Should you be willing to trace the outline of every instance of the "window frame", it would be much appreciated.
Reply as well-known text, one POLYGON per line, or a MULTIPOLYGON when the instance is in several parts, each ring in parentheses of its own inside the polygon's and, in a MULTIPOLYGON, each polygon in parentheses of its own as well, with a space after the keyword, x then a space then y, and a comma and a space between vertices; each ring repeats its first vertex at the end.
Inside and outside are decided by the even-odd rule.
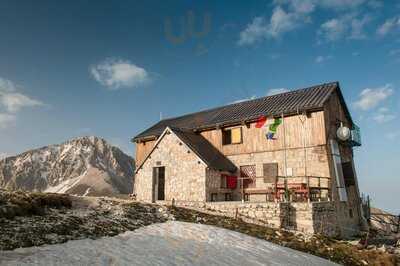
POLYGON ((222 144, 223 146, 230 145, 235 145, 242 144, 243 142, 243 130, 241 126, 239 126, 235 127, 225 128, 221 129, 222 140, 222 144), (240 131, 240 141, 238 142, 232 143, 232 130, 235 129, 239 129, 240 131), (229 139, 230 142, 228 144, 226 141, 225 133, 226 135, 229 131, 230 136, 229 139))
POLYGON ((224 174, 221 174, 220 181, 220 188, 223 189, 227 189, 228 187, 227 182, 227 178, 228 176, 224 174))

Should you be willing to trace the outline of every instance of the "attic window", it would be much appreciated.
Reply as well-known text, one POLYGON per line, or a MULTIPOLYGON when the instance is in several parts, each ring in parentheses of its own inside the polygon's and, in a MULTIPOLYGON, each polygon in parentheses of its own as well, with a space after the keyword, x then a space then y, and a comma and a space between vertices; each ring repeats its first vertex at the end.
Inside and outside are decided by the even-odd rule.
POLYGON ((240 127, 235 127, 237 128, 223 129, 222 132, 222 144, 225 145, 234 144, 238 144, 242 143, 242 128, 240 127))

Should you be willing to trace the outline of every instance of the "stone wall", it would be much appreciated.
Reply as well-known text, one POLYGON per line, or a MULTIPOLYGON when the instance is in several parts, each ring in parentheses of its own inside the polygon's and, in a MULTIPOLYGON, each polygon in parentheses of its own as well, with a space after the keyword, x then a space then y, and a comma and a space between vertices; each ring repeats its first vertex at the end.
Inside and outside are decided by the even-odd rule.
POLYGON ((269 226, 275 228, 283 228, 312 234, 319 233, 329 236, 338 236, 347 237, 351 235, 341 227, 341 223, 337 220, 335 205, 333 202, 292 203, 285 203, 265 202, 261 203, 241 202, 181 202, 177 201, 173 203, 177 206, 184 207, 220 215, 239 218, 247 222, 269 226))
POLYGON ((165 167, 165 200, 171 201, 172 199, 184 201, 206 201, 206 183, 205 185, 206 166, 188 147, 177 138, 175 134, 171 133, 164 135, 160 142, 142 166, 138 171, 135 177, 135 192, 138 200, 147 201, 153 201, 153 167, 165 167))

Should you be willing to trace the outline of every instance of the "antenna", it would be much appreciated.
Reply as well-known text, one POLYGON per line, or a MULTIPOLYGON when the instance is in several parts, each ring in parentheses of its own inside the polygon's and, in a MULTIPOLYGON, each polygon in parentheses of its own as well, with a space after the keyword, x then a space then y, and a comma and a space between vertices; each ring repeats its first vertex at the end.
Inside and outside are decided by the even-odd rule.
POLYGON ((162 112, 160 110, 159 118, 161 122, 162 119, 162 112))

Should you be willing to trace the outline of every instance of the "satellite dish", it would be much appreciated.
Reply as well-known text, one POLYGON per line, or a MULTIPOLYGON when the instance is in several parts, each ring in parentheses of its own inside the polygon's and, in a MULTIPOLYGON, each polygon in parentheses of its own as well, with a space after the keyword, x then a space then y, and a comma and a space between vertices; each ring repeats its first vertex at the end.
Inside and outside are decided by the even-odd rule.
POLYGON ((346 141, 350 138, 351 134, 351 132, 349 128, 342 125, 338 128, 337 133, 337 137, 342 141, 346 141))

